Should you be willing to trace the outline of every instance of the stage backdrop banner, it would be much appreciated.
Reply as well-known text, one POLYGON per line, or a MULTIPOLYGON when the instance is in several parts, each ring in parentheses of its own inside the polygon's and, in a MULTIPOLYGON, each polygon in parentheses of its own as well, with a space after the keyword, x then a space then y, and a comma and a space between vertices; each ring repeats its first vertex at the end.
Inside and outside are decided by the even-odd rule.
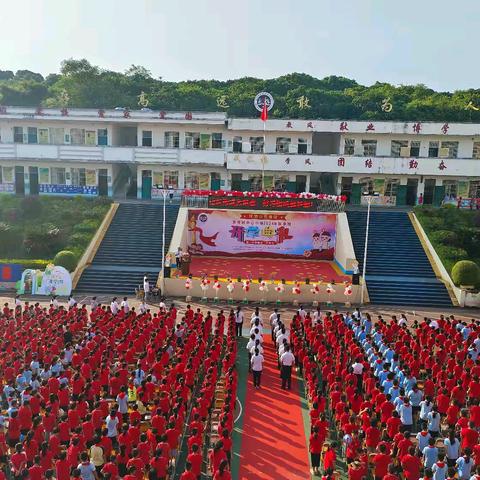
POLYGON ((189 209, 188 226, 188 250, 193 255, 217 255, 255 257, 264 256, 272 258, 299 258, 317 260, 333 260, 335 251, 336 229, 336 215, 323 213, 277 212, 262 213, 227 210, 189 209))

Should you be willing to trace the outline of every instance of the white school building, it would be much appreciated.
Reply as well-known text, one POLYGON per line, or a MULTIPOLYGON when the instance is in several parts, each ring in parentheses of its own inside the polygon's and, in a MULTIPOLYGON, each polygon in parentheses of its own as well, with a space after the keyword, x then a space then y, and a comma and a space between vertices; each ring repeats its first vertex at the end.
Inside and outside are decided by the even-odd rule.
POLYGON ((349 203, 360 204, 363 197, 374 195, 376 203, 387 205, 414 205, 421 195, 423 203, 439 205, 445 198, 480 198, 480 124, 440 122, 401 122, 334 120, 269 119, 265 127, 259 118, 228 118, 224 112, 181 112, 78 109, 47 109, 20 107, 0 107, 0 193, 14 193, 30 195, 96 195, 157 199, 163 186, 178 190, 189 189, 260 190, 263 182, 266 189, 348 195, 349 203))

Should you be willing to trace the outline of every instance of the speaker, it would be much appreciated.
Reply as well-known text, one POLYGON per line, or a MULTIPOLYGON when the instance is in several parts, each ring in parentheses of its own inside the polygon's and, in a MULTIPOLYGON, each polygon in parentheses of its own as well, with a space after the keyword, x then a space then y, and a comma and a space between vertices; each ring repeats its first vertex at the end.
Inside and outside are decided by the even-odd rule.
POLYGON ((164 278, 170 278, 171 276, 171 267, 169 267, 165 266, 164 269, 164 278))
POLYGON ((356 273, 352 275, 352 284, 355 285, 359 285, 360 283, 360 274, 358 273, 356 273))

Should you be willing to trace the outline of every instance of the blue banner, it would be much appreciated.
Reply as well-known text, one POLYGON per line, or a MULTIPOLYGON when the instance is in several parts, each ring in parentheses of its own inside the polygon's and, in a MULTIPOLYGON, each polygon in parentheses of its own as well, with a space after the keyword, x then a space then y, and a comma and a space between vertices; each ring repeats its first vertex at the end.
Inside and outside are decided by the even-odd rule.
POLYGON ((79 195, 87 195, 94 196, 98 195, 98 188, 95 186, 84 186, 70 185, 48 184, 40 184, 39 189, 40 193, 49 194, 59 194, 66 195, 70 194, 79 195))

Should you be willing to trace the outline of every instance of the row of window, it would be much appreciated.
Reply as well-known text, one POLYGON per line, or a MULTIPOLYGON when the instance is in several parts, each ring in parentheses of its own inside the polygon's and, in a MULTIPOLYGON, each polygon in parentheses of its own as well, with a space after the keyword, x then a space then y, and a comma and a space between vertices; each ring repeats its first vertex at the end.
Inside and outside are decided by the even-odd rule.
POLYGON ((108 133, 107 129, 88 130, 77 128, 72 128, 68 130, 60 127, 43 128, 31 127, 14 127, 14 143, 41 144, 49 144, 96 145, 104 146, 108 144, 108 133))
MULTIPOLYGON (((428 158, 457 158, 459 143, 458 141, 429 141, 428 158)), ((407 140, 391 140, 391 157, 419 157, 421 142, 416 140, 409 141, 407 140)), ((377 148, 377 140, 367 139, 369 140, 361 140, 363 156, 368 157, 372 157, 376 156, 377 148)), ((344 155, 355 155, 355 139, 350 138, 346 138, 344 146, 344 155)), ((472 158, 476 159, 480 159, 480 142, 474 142, 472 154, 472 158)))
MULTIPOLYGON (((71 184, 77 186, 93 186, 97 185, 97 177, 95 169, 77 168, 71 168, 67 169, 62 167, 38 167, 38 183, 43 184, 48 184, 65 185, 67 180, 71 180, 71 184)), ((15 178, 14 167, 4 167, 0 167, 0 184, 5 183, 15 183, 15 178)))

